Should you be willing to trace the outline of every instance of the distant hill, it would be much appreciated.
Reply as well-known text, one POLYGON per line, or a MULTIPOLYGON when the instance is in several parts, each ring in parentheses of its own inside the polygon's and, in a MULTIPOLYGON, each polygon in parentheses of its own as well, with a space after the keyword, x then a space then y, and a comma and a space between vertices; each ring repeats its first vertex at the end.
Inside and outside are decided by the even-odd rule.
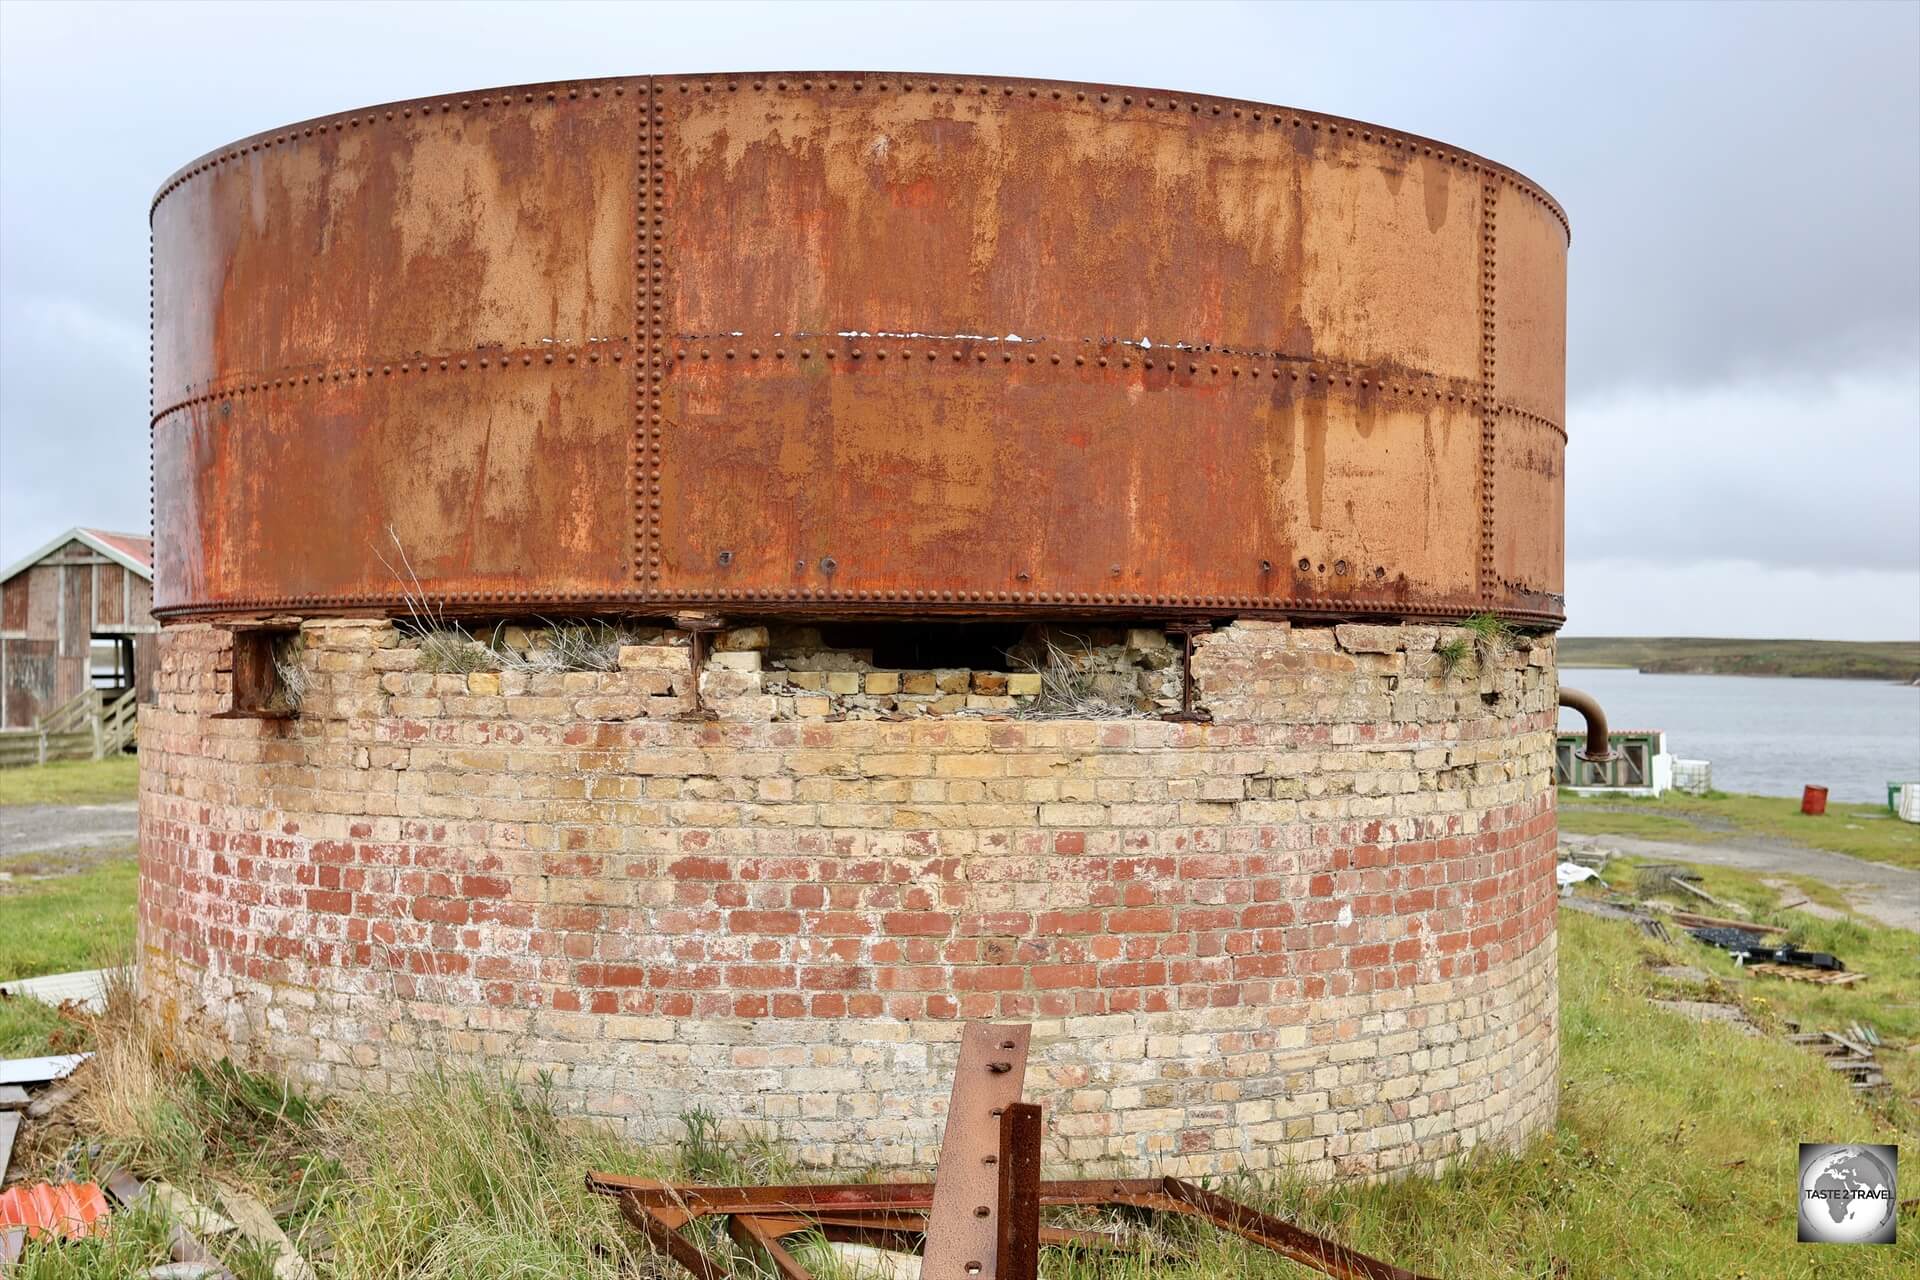
POLYGON ((1847 642, 1807 640, 1668 637, 1560 637, 1557 656, 1561 666, 1636 668, 1644 672, 1867 679, 1920 684, 1920 642, 1847 642))

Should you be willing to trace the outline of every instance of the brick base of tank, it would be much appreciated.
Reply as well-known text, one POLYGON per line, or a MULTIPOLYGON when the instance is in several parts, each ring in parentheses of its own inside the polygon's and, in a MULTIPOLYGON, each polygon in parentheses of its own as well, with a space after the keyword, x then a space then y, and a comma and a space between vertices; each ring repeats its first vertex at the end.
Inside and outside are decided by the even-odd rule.
POLYGON ((1035 1025, 1027 1096, 1048 1106, 1051 1167, 1188 1174, 1292 1166, 1324 1178, 1435 1169, 1475 1145, 1512 1145, 1553 1123, 1557 1051, 1551 760, 1557 690, 1550 638, 1482 651, 1449 628, 1238 623, 1198 640, 1193 674, 1213 724, 1029 718, 999 705, 949 716, 797 716, 748 661, 708 670, 715 721, 689 720, 689 648, 674 632, 622 650, 616 672, 425 674, 409 639, 382 622, 307 620, 302 629, 307 691, 294 719, 228 719, 233 645, 226 631, 183 624, 164 632, 157 704, 142 711, 142 999, 183 1046, 287 1073, 315 1088, 392 1090, 432 1060, 486 1060, 522 1077, 550 1074, 564 1108, 617 1123, 636 1141, 670 1142, 691 1108, 778 1138, 809 1165, 931 1167, 962 1021, 1019 1018, 1035 1025))

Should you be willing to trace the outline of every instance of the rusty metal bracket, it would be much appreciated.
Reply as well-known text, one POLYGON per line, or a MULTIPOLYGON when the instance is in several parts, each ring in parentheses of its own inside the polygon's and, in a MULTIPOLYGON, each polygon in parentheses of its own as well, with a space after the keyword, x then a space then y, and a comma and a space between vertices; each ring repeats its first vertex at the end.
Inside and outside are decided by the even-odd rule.
POLYGON ((1164 628, 1167 633, 1180 635, 1183 640, 1182 679, 1182 707, 1180 711, 1164 714, 1161 718, 1166 721, 1184 723, 1210 723, 1212 719, 1211 711, 1195 707, 1195 685, 1192 667, 1194 636, 1202 634, 1210 634, 1213 625, 1208 621, 1172 622, 1164 628))
POLYGON ((1040 1179, 1043 1112, 1036 1104, 1017 1103, 1005 1109, 1000 1123, 995 1258, 997 1280, 1038 1280, 1040 1233, 1040 1179))
POLYGON ((701 686, 711 634, 723 626, 722 619, 712 615, 691 613, 683 613, 674 615, 673 621, 676 628, 688 634, 690 643, 691 688, 692 706, 678 718, 685 720, 710 721, 718 719, 718 713, 704 704, 701 686))
POLYGON ((1004 1115, 1020 1102, 1031 1030, 1028 1025, 969 1024, 963 1032, 935 1179, 924 1270, 927 1280, 952 1274, 958 1280, 1014 1280, 999 1270, 996 1255, 1000 1234, 995 1216, 1004 1171, 1001 1161, 1004 1115))

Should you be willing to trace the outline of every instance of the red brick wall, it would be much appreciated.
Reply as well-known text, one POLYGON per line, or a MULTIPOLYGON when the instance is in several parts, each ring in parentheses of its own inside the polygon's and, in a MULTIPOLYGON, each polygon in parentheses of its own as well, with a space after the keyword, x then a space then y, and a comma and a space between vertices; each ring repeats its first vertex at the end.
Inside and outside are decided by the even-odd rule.
POLYGON ((1480 1141, 1514 1141, 1550 1123, 1554 1104, 1552 657, 1550 642, 1447 664, 1435 628, 1235 626, 1201 642, 1194 669, 1214 725, 960 717, 890 721, 773 720, 753 672, 708 672, 719 721, 688 721, 687 649, 667 643, 624 651, 620 672, 433 676, 385 625, 308 623, 310 693, 296 721, 224 720, 224 634, 185 626, 164 633, 157 706, 142 714, 143 989, 184 1038, 331 1087, 392 1088, 431 1055, 475 1055, 553 1074, 568 1102, 650 1141, 671 1137, 692 1105, 782 1135, 815 1164, 929 1163, 961 1019, 1006 1018, 1036 1023, 1030 1094, 1051 1107, 1056 1160, 1193 1173, 1292 1162, 1332 1176, 1431 1166, 1480 1141))

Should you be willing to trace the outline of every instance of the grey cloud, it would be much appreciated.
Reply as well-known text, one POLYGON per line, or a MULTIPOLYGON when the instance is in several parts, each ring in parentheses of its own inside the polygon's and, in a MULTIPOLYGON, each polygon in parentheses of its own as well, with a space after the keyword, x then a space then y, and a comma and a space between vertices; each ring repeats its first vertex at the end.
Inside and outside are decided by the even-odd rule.
POLYGON ((238 135, 346 107, 467 88, 572 76, 758 67, 851 66, 1049 76, 1190 89, 1312 107, 1446 139, 1523 170, 1558 196, 1571 214, 1569 558, 1618 553, 1607 521, 1592 514, 1646 507, 1660 513, 1674 561, 1745 557, 1776 567, 1834 560, 1902 564, 1903 512, 1920 506, 1920 192, 1920 6, 1910 4, 1184 5, 851 6, 379 5, 0 5, 0 558, 19 554, 73 521, 146 526, 146 208, 153 191, 176 167, 238 135), (1797 427, 1772 414, 1746 435, 1675 410, 1681 405, 1765 404, 1784 386, 1800 409, 1797 427), (1887 397, 1872 422, 1852 417, 1838 389, 1876 378, 1887 397), (1623 403, 1660 428, 1657 441, 1617 411, 1623 403))

